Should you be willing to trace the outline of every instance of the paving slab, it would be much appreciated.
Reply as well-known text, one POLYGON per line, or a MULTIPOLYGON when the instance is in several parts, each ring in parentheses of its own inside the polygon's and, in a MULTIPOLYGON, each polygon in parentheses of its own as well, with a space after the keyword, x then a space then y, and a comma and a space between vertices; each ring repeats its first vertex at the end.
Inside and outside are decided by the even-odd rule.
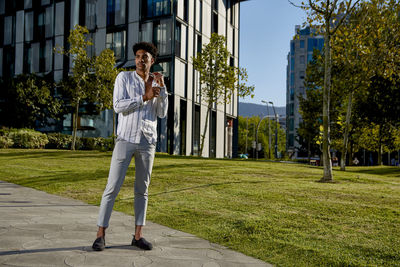
POLYGON ((97 230, 96 224, 99 207, 86 204, 80 201, 48 194, 44 192, 10 183, 0 181, 0 266, 91 266, 95 267, 108 266, 153 267, 157 266, 166 267, 253 267, 272 266, 272 265, 226 248, 189 234, 157 224, 148 221, 144 231, 145 238, 153 243, 154 249, 150 251, 144 251, 130 245, 134 228, 134 217, 114 211, 112 215, 106 238, 106 249, 98 253, 90 249, 97 230))

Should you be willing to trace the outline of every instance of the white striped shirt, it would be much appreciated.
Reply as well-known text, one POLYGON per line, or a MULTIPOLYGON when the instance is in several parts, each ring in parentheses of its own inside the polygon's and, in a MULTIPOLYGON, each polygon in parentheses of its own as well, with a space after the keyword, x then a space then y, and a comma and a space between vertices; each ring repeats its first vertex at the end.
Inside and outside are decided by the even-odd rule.
MULTIPOLYGON (((157 140, 157 117, 163 118, 166 116, 168 107, 168 96, 165 86, 161 88, 159 96, 143 103, 143 96, 145 93, 145 84, 143 79, 134 71, 125 71, 118 74, 115 81, 113 97, 113 104, 115 112, 118 113, 118 122, 117 133, 118 137, 132 143, 140 143, 142 132, 150 144, 155 144, 157 140)), ((153 86, 159 86, 154 80, 153 82, 153 86)))

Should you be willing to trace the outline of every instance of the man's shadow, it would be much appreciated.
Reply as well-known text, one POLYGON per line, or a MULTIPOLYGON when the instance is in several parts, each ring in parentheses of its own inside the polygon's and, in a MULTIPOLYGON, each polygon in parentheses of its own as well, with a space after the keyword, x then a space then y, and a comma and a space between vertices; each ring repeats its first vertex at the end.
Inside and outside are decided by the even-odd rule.
MULTIPOLYGON (((98 252, 93 250, 91 246, 77 246, 77 247, 55 248, 32 249, 22 250, 4 251, 0 251, 0 256, 7 256, 14 255, 29 254, 47 252, 71 251, 75 251, 94 252, 98 252)), ((123 249, 137 251, 142 251, 141 249, 134 246, 128 245, 114 245, 112 246, 106 246, 105 249, 123 249)))

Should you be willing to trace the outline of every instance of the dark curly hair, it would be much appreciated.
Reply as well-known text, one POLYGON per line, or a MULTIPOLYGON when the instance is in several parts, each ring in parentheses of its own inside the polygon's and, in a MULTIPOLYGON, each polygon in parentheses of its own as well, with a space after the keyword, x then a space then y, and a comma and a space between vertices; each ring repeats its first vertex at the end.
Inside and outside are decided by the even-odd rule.
POLYGON ((137 51, 142 49, 151 54, 155 61, 156 59, 158 54, 158 50, 156 46, 154 44, 146 42, 139 42, 134 45, 133 48, 133 50, 135 56, 137 51))

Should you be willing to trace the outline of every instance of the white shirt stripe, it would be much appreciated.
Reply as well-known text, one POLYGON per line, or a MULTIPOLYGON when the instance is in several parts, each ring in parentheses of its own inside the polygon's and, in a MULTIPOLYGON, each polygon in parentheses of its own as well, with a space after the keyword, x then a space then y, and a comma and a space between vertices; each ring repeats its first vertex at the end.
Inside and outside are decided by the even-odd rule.
MULTIPOLYGON (((145 84, 143 79, 134 71, 127 71, 125 72, 120 72, 116 78, 114 86, 113 102, 115 112, 118 113, 118 122, 117 133, 118 137, 132 143, 140 143, 140 139, 142 132, 150 144, 155 144, 157 140, 157 117, 163 118, 166 116, 168 108, 168 95, 166 91, 166 87, 161 87, 160 95, 156 98, 143 102, 143 96, 145 93, 145 84)), ((159 86, 154 80, 153 86, 159 86)))

